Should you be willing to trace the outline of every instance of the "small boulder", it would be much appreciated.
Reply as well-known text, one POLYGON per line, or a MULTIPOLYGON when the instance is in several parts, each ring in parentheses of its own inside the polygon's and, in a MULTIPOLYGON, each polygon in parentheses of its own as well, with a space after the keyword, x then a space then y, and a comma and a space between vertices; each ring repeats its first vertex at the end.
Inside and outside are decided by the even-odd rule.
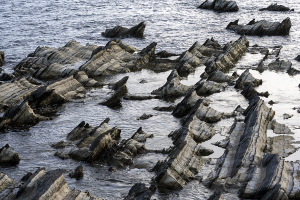
POLYGON ((154 185, 151 185, 150 188, 147 188, 144 183, 136 183, 130 190, 128 194, 124 199, 125 200, 150 200, 151 197, 154 192, 155 192, 156 188, 154 185))
POLYGON ((259 11, 266 11, 264 10, 271 11, 294 11, 294 9, 291 9, 287 7, 282 5, 278 5, 277 3, 273 4, 270 5, 266 8, 259 9, 259 11))
POLYGON ((11 150, 9 145, 7 143, 5 146, 0 149, 0 164, 5 164, 14 165, 19 164, 20 160, 18 153, 15 152, 11 150))
POLYGON ((137 25, 129 29, 118 25, 119 26, 116 26, 112 29, 108 29, 104 32, 100 33, 105 37, 110 37, 108 38, 117 37, 135 37, 140 38, 144 37, 144 32, 146 24, 143 22, 142 22, 137 25))
POLYGON ((65 148, 66 145, 64 141, 61 141, 57 143, 51 145, 51 147, 56 149, 61 148, 65 148))
POLYGON ((83 166, 81 165, 77 167, 74 172, 72 172, 68 175, 72 178, 81 179, 82 178, 84 174, 83 170, 83 166))
POLYGON ((145 120, 150 118, 154 115, 150 114, 145 114, 145 113, 136 120, 145 120))

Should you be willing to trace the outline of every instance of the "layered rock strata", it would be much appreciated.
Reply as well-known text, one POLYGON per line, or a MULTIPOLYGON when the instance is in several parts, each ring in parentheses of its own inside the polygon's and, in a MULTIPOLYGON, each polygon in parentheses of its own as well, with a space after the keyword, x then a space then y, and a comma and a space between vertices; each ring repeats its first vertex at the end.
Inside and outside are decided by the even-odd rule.
POLYGON ((250 74, 249 69, 248 69, 244 71, 241 75, 236 82, 235 87, 235 88, 240 89, 242 89, 251 84, 252 84, 253 87, 258 86, 262 84, 262 80, 261 79, 257 79, 253 77, 251 73, 250 74))
POLYGON ((267 128, 275 113, 272 109, 268 108, 264 102, 257 95, 253 95, 245 112, 246 117, 244 122, 240 122, 236 121, 231 128, 229 132, 229 141, 226 146, 226 151, 218 160, 216 167, 204 181, 207 186, 216 185, 214 186, 222 187, 227 191, 238 192, 240 198, 253 199, 288 199, 299 198, 299 162, 287 162, 276 154, 265 153, 266 149, 267 137, 267 128))
POLYGON ((77 199, 96 200, 100 200, 100 198, 94 196, 88 192, 84 193, 83 192, 69 189, 68 185, 64 178, 65 170, 61 169, 52 170, 52 171, 45 172, 45 169, 38 169, 37 171, 28 177, 24 180, 17 182, 11 179, 4 174, 0 172, 0 198, 4 200, 11 200, 34 199, 46 199, 69 200, 77 199))
POLYGON ((226 28, 227 29, 232 30, 236 32, 241 35, 256 35, 261 36, 265 35, 272 36, 281 36, 288 35, 290 31, 291 26, 291 22, 290 18, 286 18, 281 22, 269 22, 265 20, 261 20, 256 22, 255 20, 250 21, 247 25, 239 25, 237 20, 233 22, 230 22, 226 28))
POLYGON ((144 31, 146 26, 145 22, 142 22, 137 25, 131 28, 126 28, 118 25, 111 29, 107 29, 106 31, 101 33, 104 37, 111 37, 109 38, 118 37, 132 37, 143 38, 144 36, 144 31))
POLYGON ((201 4, 198 8, 205 9, 213 10, 219 12, 236 12, 240 9, 239 8, 236 2, 234 1, 221 0, 217 0, 211 1, 207 0, 201 4))
POLYGON ((188 115, 185 119, 182 126, 179 130, 172 132, 170 135, 174 141, 173 143, 174 145, 168 157, 165 161, 159 162, 157 164, 154 168, 157 174, 155 178, 158 188, 180 189, 183 188, 188 181, 195 176, 200 169, 202 165, 200 150, 201 150, 199 142, 201 142, 210 138, 215 134, 215 132, 212 125, 209 125, 199 119, 197 113, 199 108, 202 104, 202 100, 198 100, 197 102, 188 115))

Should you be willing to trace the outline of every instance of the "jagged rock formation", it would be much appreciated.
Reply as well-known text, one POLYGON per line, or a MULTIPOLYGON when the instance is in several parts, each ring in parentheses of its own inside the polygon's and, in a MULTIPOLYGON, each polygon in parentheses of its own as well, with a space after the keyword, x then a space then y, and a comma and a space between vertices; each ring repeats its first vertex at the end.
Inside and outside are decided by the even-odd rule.
POLYGON ((106 46, 106 47, 100 50, 93 55, 90 60, 80 67, 80 70, 84 70, 89 76, 93 76, 108 75, 119 73, 123 73, 140 70, 144 68, 151 68, 150 64, 155 58, 155 51, 156 43, 152 43, 140 52, 135 54, 132 51, 132 47, 123 43, 121 40, 111 40, 106 46))
POLYGON ((234 1, 221 0, 217 0, 211 1, 207 0, 201 4, 198 8, 207 9, 216 11, 221 12, 236 12, 240 9, 239 8, 236 2, 234 1))
POLYGON ((123 106, 121 104, 121 99, 127 92, 128 91, 126 85, 124 85, 122 86, 116 90, 114 94, 105 101, 99 104, 105 105, 111 108, 115 108, 123 106))
POLYGON ((227 29, 232 30, 236 32, 241 35, 256 35, 261 36, 265 35, 272 36, 281 36, 288 35, 291 27, 291 22, 290 18, 285 18, 281 23, 279 22, 269 22, 265 20, 261 20, 256 22, 254 18, 252 21, 251 21, 246 25, 239 25, 237 20, 233 22, 230 22, 226 28, 227 29))
POLYGON ((28 102, 29 101, 25 100, 18 106, 13 106, 8 109, 4 114, 3 117, 0 117, 0 130, 8 127, 9 126, 14 126, 31 125, 35 124, 41 120, 47 120, 48 118, 42 116, 34 113, 34 112, 30 106, 29 107, 28 102))
POLYGON ((235 87, 235 88, 239 89, 243 89, 244 88, 250 84, 252 84, 253 87, 258 86, 262 84, 262 80, 260 79, 255 79, 249 71, 249 69, 248 69, 244 71, 236 82, 235 87))
POLYGON ((171 133, 170 136, 174 140, 172 149, 171 152, 165 161, 157 163, 153 170, 157 172, 155 179, 158 187, 163 188, 175 189, 179 189, 183 188, 186 183, 200 170, 201 166, 201 161, 200 150, 198 143, 210 138, 215 134, 215 132, 212 125, 209 125, 199 119, 197 113, 199 109, 200 105, 202 105, 202 100, 198 100, 197 102, 183 122, 182 128, 171 133))
POLYGON ((81 65, 90 58, 92 53, 97 47, 96 45, 87 44, 86 46, 83 46, 74 40, 72 40, 63 47, 58 48, 44 47, 37 47, 34 53, 29 54, 27 58, 24 59, 14 68, 15 72, 13 73, 16 77, 30 73, 33 74, 34 72, 34 77, 43 80, 52 79, 56 79, 64 77, 75 74, 80 66, 81 65))
POLYGON ((223 47, 223 51, 219 54, 210 58, 205 65, 206 65, 205 71, 208 75, 212 73, 213 71, 217 69, 220 71, 225 72, 234 67, 234 63, 238 61, 243 55, 246 51, 249 45, 249 42, 245 36, 241 36, 238 40, 234 42, 230 42, 223 47))
POLYGON ((133 163, 133 157, 141 153, 145 153, 148 151, 144 145, 139 142, 145 142, 147 138, 154 136, 146 133, 140 128, 134 133, 132 137, 126 140, 123 140, 119 143, 118 141, 120 137, 121 130, 117 127, 109 128, 107 124, 109 122, 109 118, 106 118, 100 125, 96 127, 92 127, 88 124, 83 121, 67 135, 67 139, 69 143, 75 143, 77 147, 69 152, 61 151, 63 152, 57 152, 55 155, 63 159, 70 157, 76 160, 91 162, 95 160, 100 160, 107 163, 112 167, 111 170, 115 170, 115 168, 124 167, 133 163))
MULTIPOLYGON (((244 113, 246 117, 243 123, 236 121, 232 126, 229 132, 229 141, 226 146, 226 152, 219 158, 215 168, 203 182, 208 186, 213 186, 222 187, 225 191, 238 192, 240 198, 249 199, 293 199, 299 198, 299 162, 286 162, 277 154, 265 153, 270 149, 265 145, 273 145, 268 141, 267 134, 267 127, 273 118, 275 113, 272 109, 268 108, 264 102, 257 95, 253 95, 250 100, 248 107, 244 113)), ((288 148, 287 143, 280 144, 288 148)))
POLYGON ((40 86, 32 84, 24 77, 17 80, 15 80, 9 83, 4 83, 0 85, 0 110, 4 110, 11 106, 15 105, 15 104, 24 99, 40 86))
POLYGON ((256 95, 263 96, 268 98, 269 95, 268 91, 264 92, 258 92, 253 88, 252 83, 250 84, 244 88, 242 92, 241 93, 246 99, 250 99, 252 96, 252 95, 256 95))
MULTIPOLYGON (((19 164, 20 160, 18 153, 15 152, 11 150, 9 145, 7 143, 5 146, 0 149, 0 164, 4 164, 13 165, 19 164)), ((0 191, 1 193, 1 188, 0 191)))
POLYGON ((0 66, 1 68, 4 64, 4 59, 5 55, 3 51, 0 51, 0 66))
POLYGON ((208 200, 226 200, 222 194, 221 190, 219 189, 211 195, 208 200))
POLYGON ((289 61, 280 60, 278 57, 277 59, 270 63, 266 66, 263 61, 261 61, 256 69, 257 70, 260 72, 264 72, 262 71, 267 70, 284 71, 288 71, 291 70, 292 66, 292 63, 289 61))
POLYGON ((70 190, 64 177, 65 170, 61 169, 52 170, 45 173, 45 169, 39 169, 30 176, 26 178, 28 180, 22 180, 17 182, 11 179, 4 174, 0 172, 0 198, 4 200, 12 200, 35 199, 46 199, 69 200, 77 199, 96 200, 101 200, 97 197, 96 197, 89 193, 84 193, 80 191, 70 190))
POLYGON ((233 82, 235 79, 235 77, 227 75, 217 69, 215 70, 208 76, 207 81, 213 81, 219 83, 233 83, 233 82))
POLYGON ((266 11, 264 10, 271 11, 294 11, 294 9, 291 9, 287 7, 282 5, 278 5, 277 3, 273 4, 270 5, 266 8, 259 9, 259 11, 266 11))
POLYGON ((130 76, 126 76, 124 77, 119 81, 115 84, 114 83, 113 90, 117 90, 121 87, 126 84, 129 77, 130 76))
POLYGON ((118 25, 119 26, 116 26, 112 29, 108 29, 104 32, 100 33, 105 37, 111 37, 109 38, 118 37, 135 37, 140 38, 144 37, 144 33, 145 27, 146 26, 145 22, 142 22, 137 25, 129 29, 118 25))
POLYGON ((168 58, 174 56, 180 56, 177 54, 171 53, 164 50, 162 51, 161 51, 157 53, 156 54, 157 57, 164 58, 168 58))
POLYGON ((136 119, 139 120, 145 120, 150 118, 154 116, 152 114, 148 114, 144 113, 143 115, 136 119))
POLYGON ((70 173, 69 176, 72 178, 80 179, 84 176, 83 167, 81 164, 80 166, 78 166, 75 170, 75 171, 70 173))
POLYGON ((161 98, 166 97, 177 97, 186 95, 192 88, 192 86, 187 86, 180 83, 181 78, 176 70, 173 70, 170 74, 167 79, 167 82, 161 87, 151 92, 152 95, 159 95, 161 98))
POLYGON ((211 81, 202 81, 202 80, 196 84, 195 87, 196 87, 195 90, 197 94, 197 95, 202 96, 208 96, 212 94, 217 93, 224 91, 227 86, 227 84, 223 83, 218 83, 211 81))
POLYGON ((133 185, 128 194, 124 199, 125 200, 150 200, 150 199, 152 195, 155 191, 155 186, 150 186, 150 188, 148 188, 142 183, 135 183, 137 184, 133 185))

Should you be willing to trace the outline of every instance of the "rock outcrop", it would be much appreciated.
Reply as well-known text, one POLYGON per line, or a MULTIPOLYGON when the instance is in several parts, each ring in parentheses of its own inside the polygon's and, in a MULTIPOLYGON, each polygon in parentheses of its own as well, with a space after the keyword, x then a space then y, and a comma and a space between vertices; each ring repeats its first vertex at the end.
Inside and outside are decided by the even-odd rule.
POLYGON ((263 72, 265 70, 284 71, 288 71, 287 72, 292 69, 292 63, 290 61, 280 60, 278 57, 277 59, 271 62, 267 65, 265 65, 263 61, 261 61, 256 69, 257 70, 260 72, 263 72))
POLYGON ((137 71, 142 69, 147 68, 151 69, 151 62, 155 60, 155 52, 156 42, 152 43, 141 51, 136 54, 129 45, 127 45, 120 40, 112 40, 103 48, 102 48, 91 57, 92 58, 78 69, 83 70, 87 73, 89 77, 94 76, 109 75, 119 73, 126 73, 132 71, 137 71))
POLYGON ((13 74, 16 78, 21 75, 32 74, 34 73, 34 77, 43 80, 55 79, 55 80, 75 74, 80 66, 86 61, 90 59, 92 52, 99 46, 88 44, 84 47, 74 40, 72 40, 63 47, 58 48, 44 47, 37 47, 34 53, 29 54, 27 58, 23 59, 14 69, 15 70, 13 74))
POLYGON ((4 64, 4 59, 5 55, 3 51, 0 51, 0 66, 1 68, 4 64))
POLYGON ((236 12, 240 9, 235 1, 219 0, 215 0, 211 1, 207 0, 201 4, 198 8, 205 9, 213 10, 219 12, 236 12))
POLYGON ((104 32, 100 33, 105 37, 113 38, 116 37, 132 37, 143 38, 144 36, 144 31, 146 26, 145 22, 142 22, 137 25, 129 29, 118 25, 119 26, 116 26, 112 29, 108 29, 104 32))
MULTIPOLYGON (((229 132, 229 141, 226 146, 226 150, 223 155, 219 158, 215 168, 203 182, 209 187, 213 186, 222 187, 225 191, 229 191, 238 193, 240 198, 247 199, 295 199, 299 198, 299 162, 288 162, 283 160, 276 152, 268 153, 271 149, 265 145, 271 145, 272 142, 268 142, 267 131, 268 124, 272 121, 275 113, 272 109, 268 108, 264 102, 257 95, 253 95, 250 100, 248 107, 244 113, 246 117, 243 123, 236 121, 232 126, 229 132)), ((288 148, 288 143, 280 143, 280 145, 288 148)))
POLYGON ((213 81, 219 83, 226 83, 233 84, 233 82, 235 79, 235 77, 227 75, 217 69, 211 73, 208 77, 207 80, 209 81, 213 81))
POLYGON ((43 169, 39 169, 33 174, 26 178, 28 180, 22 180, 18 182, 11 179, 4 174, 0 172, 0 199, 7 200, 12 200, 35 199, 47 199, 68 200, 77 199, 96 200, 100 200, 99 198, 94 196, 88 192, 84 193, 83 192, 69 189, 68 185, 64 178, 65 169, 58 169, 46 172, 44 168, 43 169))
POLYGON ((288 35, 290 31, 291 26, 291 22, 290 18, 285 18, 281 23, 279 22, 269 22, 265 20, 261 20, 256 22, 254 19, 251 21, 246 25, 239 25, 237 20, 233 22, 230 22, 226 28, 227 29, 232 30, 236 32, 241 35, 256 35, 261 36, 265 35, 272 36, 281 36, 288 35))
MULTIPOLYGON (((9 145, 7 143, 5 146, 0 149, 0 164, 10 165, 14 165, 19 164, 20 160, 18 153, 15 152, 11 150, 9 145)), ((0 191, 1 193, 1 188, 0 191)))
POLYGON ((208 139, 212 137, 215 133, 212 125, 209 125, 199 119, 197 113, 199 108, 202 104, 202 100, 199 100, 191 110, 190 112, 183 122, 182 128, 171 133, 170 136, 174 140, 172 149, 171 152, 164 162, 158 162, 154 168, 157 174, 155 178, 158 188, 180 189, 184 187, 184 186, 200 169, 202 165, 201 157, 199 152, 200 148, 198 143, 208 139))
POLYGON ((287 7, 282 5, 278 5, 277 3, 273 4, 270 5, 266 8, 259 9, 259 11, 267 11, 265 10, 270 11, 294 11, 294 9, 291 9, 287 7))
POLYGON ((126 85, 124 85, 122 86, 116 90, 114 94, 105 101, 100 103, 101 105, 105 105, 111 108, 118 108, 122 106, 121 103, 121 99, 127 92, 128 91, 126 85))
POLYGON ((81 164, 80 166, 78 166, 75 170, 75 171, 70 173, 69 176, 72 178, 80 179, 84 176, 83 167, 81 164))
POLYGON ((249 69, 248 69, 244 71, 241 75, 236 82, 235 87, 235 88, 240 89, 242 89, 251 84, 252 84, 253 88, 254 87, 258 86, 262 84, 262 80, 260 79, 255 79, 249 71, 249 69))
POLYGON ((135 183, 137 184, 133 185, 128 194, 124 199, 125 200, 150 200, 150 199, 152 195, 155 191, 155 186, 153 187, 148 188, 142 183, 135 183))

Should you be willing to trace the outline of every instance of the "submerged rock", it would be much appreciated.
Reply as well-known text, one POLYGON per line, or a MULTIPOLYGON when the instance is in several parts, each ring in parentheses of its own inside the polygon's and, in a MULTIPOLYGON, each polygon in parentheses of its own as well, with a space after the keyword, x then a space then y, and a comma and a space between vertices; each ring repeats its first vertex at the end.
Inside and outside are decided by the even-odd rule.
POLYGON ((246 25, 239 25, 237 20, 233 22, 230 22, 226 28, 227 29, 232 30, 242 35, 256 35, 260 36, 264 35, 273 36, 281 36, 288 35, 291 27, 291 22, 290 18, 285 18, 281 23, 279 22, 269 22, 265 20, 261 20, 256 22, 253 20, 246 25))
POLYGON ((236 2, 235 1, 219 0, 215 0, 211 1, 207 0, 201 4, 198 8, 213 10, 220 12, 237 12, 239 9, 236 2))
MULTIPOLYGON (((13 165, 19 164, 20 160, 18 153, 15 152, 11 150, 9 145, 7 143, 5 146, 0 149, 0 164, 13 165)), ((0 188, 1 189, 1 186, 0 188)), ((1 190, 0 191, 1 193, 1 190)))
POLYGON ((178 54, 170 53, 164 50, 163 51, 159 51, 161 52, 156 53, 156 57, 157 56, 161 58, 166 58, 174 56, 178 56, 178 54))
POLYGON ((70 190, 67 183, 64 178, 65 169, 59 169, 53 170, 45 173, 45 168, 39 169, 34 173, 24 182, 23 181, 17 182, 12 179, 8 178, 6 174, 0 173, 0 198, 3 199, 15 200, 28 199, 55 199, 59 200, 76 199, 97 200, 101 200, 97 197, 96 197, 89 193, 84 193, 80 191, 70 190))
POLYGON ((142 22, 137 25, 129 29, 121 26, 116 26, 112 29, 108 29, 104 32, 100 33, 105 37, 136 37, 140 38, 144 37, 144 32, 146 24, 143 22, 142 22))
POLYGON ((57 143, 51 145, 51 147, 57 149, 61 148, 65 148, 66 145, 64 141, 61 141, 57 143))
POLYGON ((145 114, 145 113, 136 120, 145 120, 150 118, 154 115, 150 114, 145 114))
POLYGON ((5 58, 4 54, 5 55, 3 51, 0 51, 0 67, 4 65, 4 56, 5 58))
POLYGON ((287 7, 282 5, 278 5, 277 3, 273 4, 270 5, 266 8, 259 9, 259 11, 266 11, 264 10, 273 11, 292 11, 295 9, 291 9, 287 7))

